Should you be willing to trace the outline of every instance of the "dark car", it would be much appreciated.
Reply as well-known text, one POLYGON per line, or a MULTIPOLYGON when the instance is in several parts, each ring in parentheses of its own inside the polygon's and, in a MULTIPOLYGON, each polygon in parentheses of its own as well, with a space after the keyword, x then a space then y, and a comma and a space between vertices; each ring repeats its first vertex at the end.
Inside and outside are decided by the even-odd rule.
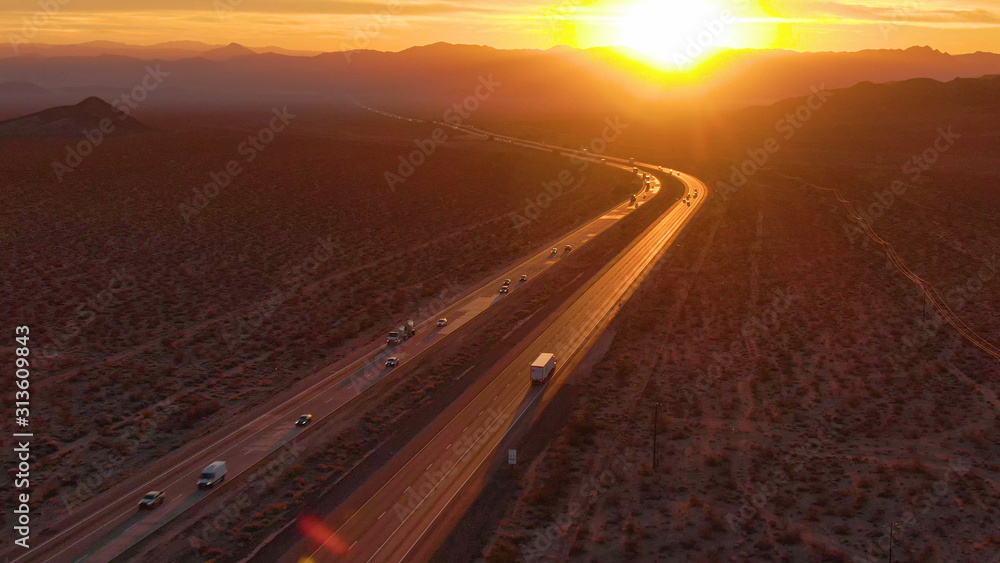
POLYGON ((311 414, 302 414, 296 422, 296 426, 304 426, 311 422, 313 415, 311 414))

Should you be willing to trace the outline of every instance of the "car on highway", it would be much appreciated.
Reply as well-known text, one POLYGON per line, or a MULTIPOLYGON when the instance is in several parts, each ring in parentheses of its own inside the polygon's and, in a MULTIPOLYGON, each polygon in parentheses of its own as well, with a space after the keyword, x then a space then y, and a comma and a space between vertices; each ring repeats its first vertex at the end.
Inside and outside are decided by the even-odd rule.
POLYGON ((526 282, 528 278, 527 275, 521 275, 520 278, 520 282, 526 282))
POLYGON ((437 326, 440 327, 445 327, 448 323, 448 319, 446 318, 440 318, 437 322, 437 326))
POLYGON ((551 254, 554 255, 558 254, 558 249, 556 248, 552 248, 551 250, 551 254))
POLYGON ((308 424, 312 420, 313 416, 312 414, 303 414, 298 418, 296 422, 296 426, 304 426, 308 424))
POLYGON ((506 279, 502 282, 504 286, 508 286, 512 283, 511 279, 506 279))
POLYGON ((391 357, 386 360, 385 365, 386 368, 392 368, 398 366, 398 361, 399 361, 397 357, 391 357))
POLYGON ((162 491, 150 491, 141 499, 138 505, 140 509, 151 509, 160 505, 164 502, 165 496, 162 491))
POLYGON ((509 291, 509 287, 505 285, 501 287, 499 293, 502 294, 507 294, 509 291))
POLYGON ((568 244, 566 245, 565 246, 565 252, 569 252, 572 250, 572 246, 568 244))

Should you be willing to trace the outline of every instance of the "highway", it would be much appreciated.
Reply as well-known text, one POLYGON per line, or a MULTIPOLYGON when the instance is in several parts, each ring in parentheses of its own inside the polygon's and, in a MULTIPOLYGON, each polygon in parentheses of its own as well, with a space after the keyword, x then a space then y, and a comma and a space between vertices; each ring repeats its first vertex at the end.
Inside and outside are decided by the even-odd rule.
POLYGON ((678 174, 689 194, 698 193, 691 206, 678 202, 571 298, 568 306, 548 319, 539 335, 529 342, 523 343, 516 358, 483 376, 490 379, 486 387, 471 388, 381 470, 368 480, 372 485, 359 488, 323 526, 328 540, 318 541, 315 534, 303 538, 280 560, 286 562, 378 561, 391 562, 428 559, 471 503, 484 483, 487 469, 495 460, 507 458, 505 438, 531 424, 545 395, 554 393, 559 385, 573 370, 619 310, 619 303, 628 298, 664 251, 703 204, 708 195, 707 185, 690 175, 678 174), (553 352, 559 361, 555 375, 546 385, 532 386, 527 368, 539 353, 553 352))
MULTIPOLYGON (((416 336, 400 346, 389 348, 383 343, 377 343, 300 383, 295 388, 247 414, 167 455, 124 481, 116 484, 51 527, 59 532, 37 537, 38 546, 11 561, 108 561, 166 524, 187 515, 191 508, 211 500, 214 490, 197 490, 195 484, 202 469, 215 460, 227 461, 228 473, 224 488, 277 450, 339 411, 393 371, 383 365, 388 356, 398 356, 400 368, 444 340, 453 332, 505 297, 498 293, 503 279, 513 279, 512 294, 525 284, 518 281, 521 275, 528 275, 527 283, 563 258, 565 244, 579 248, 629 213, 628 204, 623 203, 551 244, 560 250, 553 256, 547 246, 501 274, 472 288, 442 310, 418 323, 416 336), (140 497, 150 489, 166 492, 165 504, 150 511, 138 511, 136 507, 140 497), (295 427, 295 418, 304 413, 314 414, 314 422, 305 427, 295 427), (438 329, 436 322, 439 317, 448 317, 448 325, 438 329)), ((653 195, 659 191, 661 185, 657 179, 650 190, 653 195)), ((632 167, 611 164, 630 171, 632 167)))

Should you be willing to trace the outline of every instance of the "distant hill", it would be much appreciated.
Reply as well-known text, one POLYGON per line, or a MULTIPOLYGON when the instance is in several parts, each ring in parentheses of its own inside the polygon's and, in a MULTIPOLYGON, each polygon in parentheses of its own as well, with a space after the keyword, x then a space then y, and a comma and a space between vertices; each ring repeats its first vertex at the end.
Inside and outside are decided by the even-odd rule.
POLYGON ((60 106, 25 116, 0 122, 0 138, 25 137, 52 137, 83 138, 84 132, 100 128, 102 120, 110 119, 115 130, 104 136, 120 136, 148 132, 153 130, 133 118, 128 117, 100 98, 90 97, 73 106, 60 106))
POLYGON ((254 51, 236 43, 230 43, 229 45, 219 48, 206 51, 198 56, 205 59, 219 61, 228 60, 239 57, 257 55, 254 51))

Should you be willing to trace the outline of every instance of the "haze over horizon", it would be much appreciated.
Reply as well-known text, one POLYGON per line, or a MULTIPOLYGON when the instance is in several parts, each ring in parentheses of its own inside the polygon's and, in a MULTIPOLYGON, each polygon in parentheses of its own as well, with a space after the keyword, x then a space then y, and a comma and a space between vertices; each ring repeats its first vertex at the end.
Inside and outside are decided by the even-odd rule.
POLYGON ((695 41, 705 48, 773 48, 803 51, 854 51, 866 49, 900 49, 922 44, 953 54, 1000 50, 1000 13, 994 3, 980 0, 888 2, 868 0, 859 3, 773 0, 716 0, 694 3, 671 0, 608 0, 584 1, 518 0, 500 5, 480 1, 420 3, 395 1, 237 0, 153 0, 139 7, 123 0, 100 0, 84 4, 53 2, 55 8, 24 0, 0 6, 0 26, 10 49, 27 42, 62 45, 102 40, 144 45, 183 40, 225 45, 233 42, 249 46, 277 45, 284 49, 323 52, 362 49, 393 51, 439 42, 486 45, 501 49, 526 48, 624 46, 653 62, 665 62, 695 41))

